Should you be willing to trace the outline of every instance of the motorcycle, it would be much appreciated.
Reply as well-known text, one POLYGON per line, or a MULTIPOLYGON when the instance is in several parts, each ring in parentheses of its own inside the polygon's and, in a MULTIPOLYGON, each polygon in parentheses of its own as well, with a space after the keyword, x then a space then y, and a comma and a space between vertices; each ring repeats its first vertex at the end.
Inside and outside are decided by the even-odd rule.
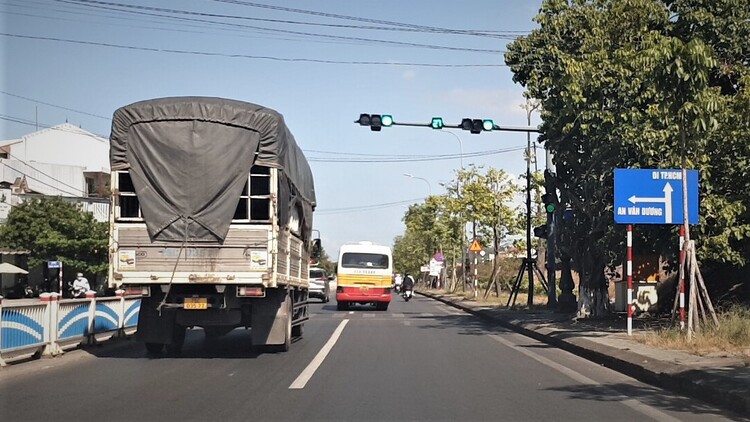
POLYGON ((413 293, 412 289, 404 289, 402 295, 402 296, 407 303, 411 298, 413 294, 413 293))
POLYGON ((401 284, 395 284, 393 288, 393 289, 396 294, 400 294, 401 292, 401 284))
POLYGON ((85 298, 86 296, 86 290, 84 289, 77 289, 73 287, 73 284, 74 283, 70 282, 66 284, 68 294, 67 295, 68 297, 73 298, 85 298))

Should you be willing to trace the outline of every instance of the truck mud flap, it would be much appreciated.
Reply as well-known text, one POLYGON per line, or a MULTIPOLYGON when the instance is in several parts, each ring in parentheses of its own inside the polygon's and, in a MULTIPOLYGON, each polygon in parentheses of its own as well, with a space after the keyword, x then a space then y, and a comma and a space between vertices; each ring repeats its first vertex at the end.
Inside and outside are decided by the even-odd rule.
POLYGON ((253 346, 265 346, 282 345, 289 341, 290 334, 288 331, 291 326, 291 299, 285 290, 279 289, 268 289, 266 298, 257 302, 252 305, 251 316, 251 334, 253 346))

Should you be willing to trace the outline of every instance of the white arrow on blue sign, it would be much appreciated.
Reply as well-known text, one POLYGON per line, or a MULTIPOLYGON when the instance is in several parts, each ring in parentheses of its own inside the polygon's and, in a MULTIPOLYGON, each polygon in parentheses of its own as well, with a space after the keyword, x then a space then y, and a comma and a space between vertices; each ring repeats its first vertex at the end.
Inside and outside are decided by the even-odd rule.
MULTIPOLYGON (((614 205, 615 223, 620 224, 683 224, 683 207, 682 170, 676 169, 614 169, 614 205)), ((698 224, 698 170, 687 170, 688 220, 689 224, 698 224)))

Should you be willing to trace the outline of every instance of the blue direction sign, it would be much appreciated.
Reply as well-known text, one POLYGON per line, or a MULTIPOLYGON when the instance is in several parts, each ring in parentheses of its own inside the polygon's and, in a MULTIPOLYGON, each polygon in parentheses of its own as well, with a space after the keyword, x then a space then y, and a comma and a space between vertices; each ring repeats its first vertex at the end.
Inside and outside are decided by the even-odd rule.
MULTIPOLYGON (((678 169, 614 169, 614 207, 615 223, 620 224, 683 224, 683 210, 682 171, 678 169)), ((698 170, 687 170, 688 224, 698 224, 698 170)))

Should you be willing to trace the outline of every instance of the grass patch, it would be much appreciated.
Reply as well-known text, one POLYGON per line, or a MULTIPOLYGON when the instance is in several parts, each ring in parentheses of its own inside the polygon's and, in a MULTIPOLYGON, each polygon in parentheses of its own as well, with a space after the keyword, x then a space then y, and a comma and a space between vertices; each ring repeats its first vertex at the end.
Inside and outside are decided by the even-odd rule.
POLYGON ((700 331, 695 334, 692 342, 688 342, 686 332, 676 327, 667 328, 641 334, 636 339, 646 344, 661 348, 683 350, 700 355, 705 355, 711 353, 722 352, 735 355, 744 356, 746 365, 750 366, 750 308, 738 306, 733 307, 717 313, 720 326, 717 328, 712 321, 707 325, 702 326, 700 331))
MULTIPOLYGON (((478 294, 476 301, 477 304, 491 306, 500 306, 505 307, 510 297, 510 292, 506 290, 501 291, 500 297, 496 296, 493 291, 485 300, 483 289, 478 294)), ((431 292, 467 301, 475 301, 474 294, 471 290, 464 291, 459 291, 451 293, 441 289, 442 290, 430 290, 431 292)), ((521 309, 526 307, 528 299, 527 293, 519 292, 516 298, 515 304, 515 308, 521 309)), ((535 293, 534 300, 534 305, 546 305, 548 299, 546 294, 543 290, 539 295, 535 293)))

